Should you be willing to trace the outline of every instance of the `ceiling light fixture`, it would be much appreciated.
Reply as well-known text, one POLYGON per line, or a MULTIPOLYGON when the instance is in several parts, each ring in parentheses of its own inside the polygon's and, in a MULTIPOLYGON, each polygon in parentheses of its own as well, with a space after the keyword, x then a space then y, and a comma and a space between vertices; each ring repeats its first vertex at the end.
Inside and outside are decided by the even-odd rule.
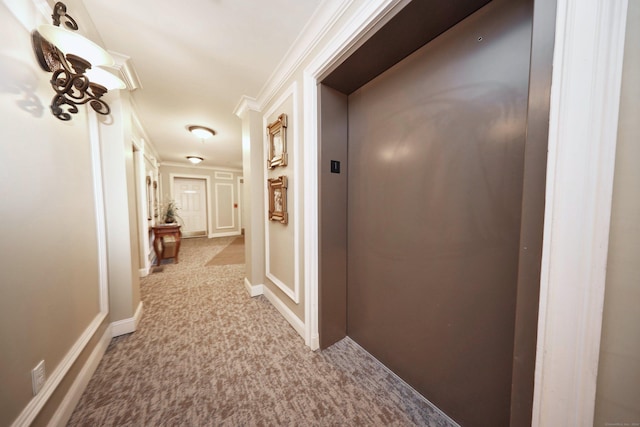
POLYGON ((195 125, 189 125, 187 128, 189 132, 193 133, 193 134, 202 139, 207 139, 217 134, 214 130, 207 127, 195 125))
POLYGON ((109 90, 127 87, 120 79, 103 68, 98 68, 113 66, 115 62, 112 56, 105 50, 91 41, 77 33, 71 31, 78 31, 78 25, 74 19, 67 14, 67 6, 61 2, 57 2, 52 10, 53 25, 41 25, 31 33, 34 52, 42 69, 53 73, 50 83, 56 94, 52 100, 51 107, 52 114, 62 121, 69 121, 79 110, 78 105, 88 104, 97 113, 103 115, 110 115, 110 108, 106 102, 100 98, 109 90), (65 29, 60 27, 61 20, 64 20, 65 29))
POLYGON ((202 157, 192 156, 188 156, 186 157, 193 165, 198 164, 204 160, 202 157))

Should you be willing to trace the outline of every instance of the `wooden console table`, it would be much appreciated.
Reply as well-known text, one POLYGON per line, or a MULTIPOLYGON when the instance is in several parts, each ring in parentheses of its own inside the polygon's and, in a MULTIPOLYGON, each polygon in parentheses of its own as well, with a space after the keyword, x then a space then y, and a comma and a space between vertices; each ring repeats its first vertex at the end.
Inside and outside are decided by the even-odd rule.
POLYGON ((157 265, 159 266, 162 260, 162 259, 175 258, 175 263, 178 263, 178 255, 179 253, 181 236, 180 225, 174 224, 167 224, 165 225, 160 225, 152 227, 154 235, 154 240, 153 244, 157 259, 157 265), (175 255, 171 256, 165 256, 165 246, 161 239, 166 236, 172 236, 175 240, 175 255))

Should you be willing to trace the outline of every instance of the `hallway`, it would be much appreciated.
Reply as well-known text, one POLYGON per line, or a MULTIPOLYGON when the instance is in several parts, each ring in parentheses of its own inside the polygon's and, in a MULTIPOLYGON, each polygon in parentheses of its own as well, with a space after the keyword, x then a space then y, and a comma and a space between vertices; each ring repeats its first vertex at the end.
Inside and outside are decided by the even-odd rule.
POLYGON ((418 395, 347 338, 321 353, 310 351, 299 336, 264 296, 249 299, 243 285, 244 265, 205 265, 233 241, 234 236, 215 239, 184 239, 179 264, 162 264, 162 270, 141 280, 141 287, 144 315, 136 333, 114 338, 81 399, 68 425, 81 426, 230 425, 390 425, 447 426, 451 424, 418 395))

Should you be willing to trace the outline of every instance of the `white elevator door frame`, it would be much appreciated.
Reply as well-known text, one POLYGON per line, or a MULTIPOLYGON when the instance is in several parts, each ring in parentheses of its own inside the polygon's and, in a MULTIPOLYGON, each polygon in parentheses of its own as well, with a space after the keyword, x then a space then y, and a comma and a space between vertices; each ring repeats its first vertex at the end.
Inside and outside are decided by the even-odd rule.
POLYGON ((176 204, 179 207, 178 214, 182 220, 182 233, 184 237, 202 236, 206 236, 208 232, 207 227, 206 189, 206 179, 190 178, 181 178, 175 177, 173 183, 174 196, 176 204))

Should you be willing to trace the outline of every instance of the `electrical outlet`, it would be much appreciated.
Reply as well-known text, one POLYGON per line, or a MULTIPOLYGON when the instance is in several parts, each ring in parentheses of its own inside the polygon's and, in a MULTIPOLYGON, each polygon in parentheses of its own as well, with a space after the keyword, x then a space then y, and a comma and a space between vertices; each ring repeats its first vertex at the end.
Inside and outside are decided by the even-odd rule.
POLYGON ((33 395, 35 396, 42 388, 46 380, 46 375, 44 359, 37 364, 35 368, 33 368, 31 372, 32 380, 33 395))

